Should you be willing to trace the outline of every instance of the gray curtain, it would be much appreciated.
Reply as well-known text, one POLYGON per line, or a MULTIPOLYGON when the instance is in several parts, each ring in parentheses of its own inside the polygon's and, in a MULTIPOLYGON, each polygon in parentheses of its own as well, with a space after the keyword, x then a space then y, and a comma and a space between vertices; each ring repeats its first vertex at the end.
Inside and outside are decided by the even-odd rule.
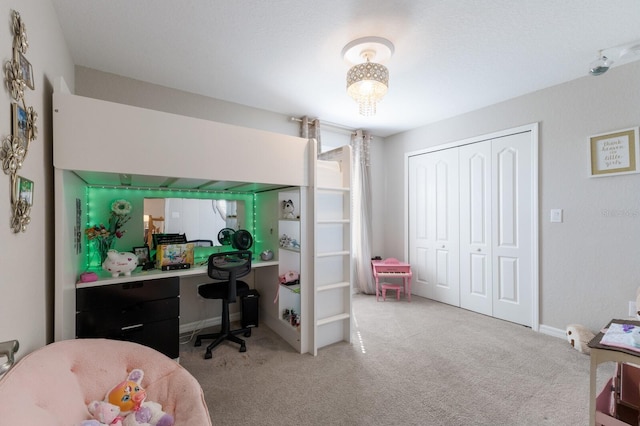
POLYGON ((322 151, 321 146, 320 123, 319 119, 314 119, 312 120, 305 116, 301 118, 300 136, 307 139, 316 139, 317 143, 317 153, 319 156, 322 151))
POLYGON ((354 290, 367 294, 375 294, 375 288, 371 268, 372 215, 371 184, 371 178, 369 148, 372 138, 368 133, 358 130, 351 136, 351 145, 353 157, 352 174, 352 196, 353 210, 352 214, 353 242, 353 251, 354 277, 355 281, 354 290))

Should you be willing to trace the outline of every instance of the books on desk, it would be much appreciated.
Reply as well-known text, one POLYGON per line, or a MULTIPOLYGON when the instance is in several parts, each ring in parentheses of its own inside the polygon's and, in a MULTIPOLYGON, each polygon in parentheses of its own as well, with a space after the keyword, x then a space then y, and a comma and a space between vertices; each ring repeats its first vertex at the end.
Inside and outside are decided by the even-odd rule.
POLYGON ((640 352, 640 326, 629 324, 624 324, 612 322, 606 330, 600 342, 603 345, 621 348, 632 351, 640 352))

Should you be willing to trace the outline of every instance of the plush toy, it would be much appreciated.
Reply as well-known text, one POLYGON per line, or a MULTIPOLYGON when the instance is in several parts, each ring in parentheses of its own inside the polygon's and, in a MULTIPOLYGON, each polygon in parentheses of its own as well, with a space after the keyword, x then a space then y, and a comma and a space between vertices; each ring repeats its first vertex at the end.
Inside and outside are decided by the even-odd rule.
POLYGON ((279 276, 279 282, 282 284, 286 284, 290 285, 293 284, 297 284, 300 282, 299 279, 299 273, 295 271, 289 271, 279 276))
POLYGON ((119 407, 121 414, 125 416, 122 422, 122 426, 174 426, 174 420, 172 416, 162 411, 162 406, 156 402, 146 401, 146 391, 141 385, 144 374, 142 370, 138 369, 134 369, 129 374, 126 380, 118 384, 107 393, 104 400, 119 407))
POLYGON ((93 419, 81 422, 79 426, 103 426, 107 425, 112 426, 122 426, 122 416, 120 416, 120 407, 105 401, 92 401, 87 408, 93 419))
POLYGON ((284 219, 295 219, 294 210, 294 205, 292 201, 293 200, 283 200, 282 203, 282 214, 284 219))
POLYGON ((581 325, 577 324, 571 324, 567 326, 566 331, 567 339, 571 345, 573 347, 577 350, 582 353, 589 354, 591 349, 588 346, 589 341, 592 340, 595 335, 589 330, 585 327, 581 325))
POLYGON ((284 234, 280 237, 279 242, 280 247, 286 248, 291 246, 291 238, 285 234, 284 234))

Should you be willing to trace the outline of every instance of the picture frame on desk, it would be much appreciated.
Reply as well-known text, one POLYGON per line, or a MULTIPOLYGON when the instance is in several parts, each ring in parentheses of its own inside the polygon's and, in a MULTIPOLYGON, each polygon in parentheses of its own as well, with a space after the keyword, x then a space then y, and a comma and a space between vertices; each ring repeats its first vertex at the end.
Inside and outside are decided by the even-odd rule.
POLYGON ((142 270, 154 269, 155 266, 153 262, 151 261, 150 250, 148 245, 137 247, 133 247, 132 252, 137 256, 138 260, 138 266, 142 266, 142 270))
POLYGON ((138 260, 138 265, 144 265, 149 262, 150 262, 150 250, 148 245, 144 245, 144 246, 137 247, 133 247, 133 253, 137 256, 138 260))

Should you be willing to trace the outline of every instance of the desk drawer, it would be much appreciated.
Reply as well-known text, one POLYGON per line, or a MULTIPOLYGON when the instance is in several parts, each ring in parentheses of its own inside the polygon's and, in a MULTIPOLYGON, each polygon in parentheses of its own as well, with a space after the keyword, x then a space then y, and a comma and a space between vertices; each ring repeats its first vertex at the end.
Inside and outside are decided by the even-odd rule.
POLYGON ((141 302, 178 297, 179 295, 180 282, 178 277, 171 277, 158 279, 135 281, 118 284, 114 284, 94 287, 80 288, 76 289, 76 311, 85 311, 97 309, 126 309, 141 302))
POLYGON ((78 337, 97 337, 109 335, 120 332, 120 330, 133 327, 139 324, 144 324, 176 318, 179 318, 179 298, 175 297, 170 299, 165 299, 131 304, 121 309, 96 309, 78 312, 76 316, 76 333, 78 337))
POLYGON ((135 342, 152 348, 163 353, 170 358, 175 359, 179 357, 179 318, 173 318, 166 320, 148 323, 132 325, 123 329, 116 328, 94 332, 88 331, 82 335, 78 334, 77 338, 103 338, 135 342))

